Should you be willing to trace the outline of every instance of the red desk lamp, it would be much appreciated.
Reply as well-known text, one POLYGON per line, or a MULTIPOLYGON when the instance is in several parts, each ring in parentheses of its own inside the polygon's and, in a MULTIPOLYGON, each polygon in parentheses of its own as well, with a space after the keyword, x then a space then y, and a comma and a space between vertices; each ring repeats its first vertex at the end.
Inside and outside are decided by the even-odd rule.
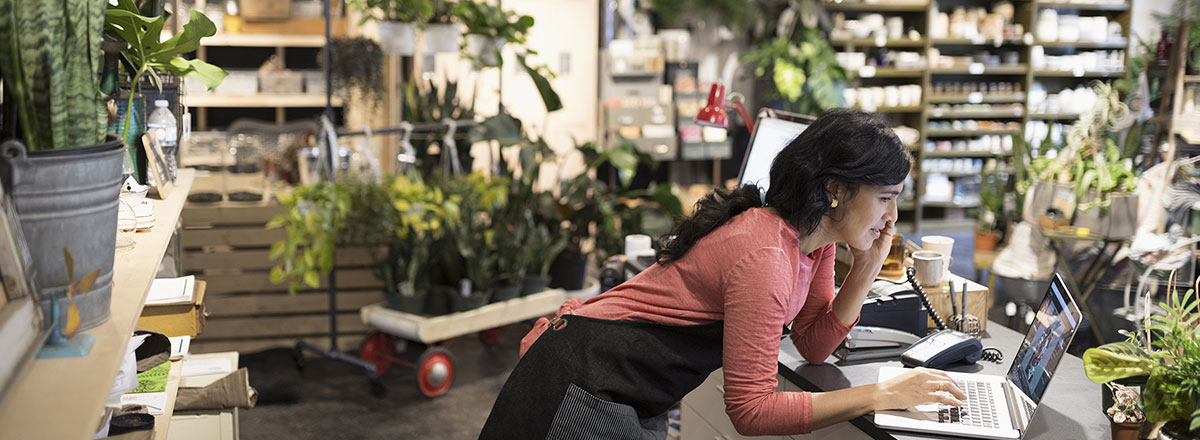
POLYGON ((714 83, 711 87, 706 106, 696 115, 695 121, 697 125, 728 129, 728 119, 726 108, 732 108, 738 112, 749 132, 753 134, 753 123, 744 104, 744 97, 736 93, 731 94, 729 104, 725 104, 725 88, 722 84, 714 83))

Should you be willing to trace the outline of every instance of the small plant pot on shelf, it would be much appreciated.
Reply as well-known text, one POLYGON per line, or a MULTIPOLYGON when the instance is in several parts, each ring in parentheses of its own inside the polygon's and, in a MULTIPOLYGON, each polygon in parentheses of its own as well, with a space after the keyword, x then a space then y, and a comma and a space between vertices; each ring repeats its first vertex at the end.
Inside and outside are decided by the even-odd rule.
POLYGON ((460 48, 460 43, 462 36, 462 28, 460 24, 454 23, 433 23, 427 25, 423 33, 425 50, 430 53, 449 53, 458 52, 460 48))
POLYGON ((466 36, 466 52, 477 59, 486 66, 496 66, 499 62, 499 53, 505 42, 503 39, 498 39, 482 35, 470 34, 466 36))
POLYGON ((449 295, 450 300, 453 312, 457 313, 472 310, 483 306, 487 304, 492 295, 492 290, 487 290, 483 291, 474 291, 468 296, 462 296, 457 291, 449 295))
POLYGON ((541 292, 547 288, 551 280, 549 276, 528 276, 522 279, 520 296, 525 296, 541 292))
POLYGON ((1110 420, 1111 434, 1111 440, 1138 440, 1144 422, 1130 423, 1120 423, 1110 420))
POLYGON ((388 308, 412 314, 421 315, 426 313, 426 306, 429 295, 425 292, 418 292, 412 295, 391 294, 385 295, 386 305, 388 308))
POLYGON ((516 298, 520 296, 522 289, 522 284, 518 282, 507 285, 498 286, 494 291, 490 301, 492 303, 504 301, 516 298))
POLYGON ((380 37, 380 46, 385 53, 393 55, 409 56, 413 55, 415 48, 416 26, 410 23, 390 21, 381 21, 377 23, 380 37))
POLYGON ((588 259, 586 255, 580 254, 577 252, 568 250, 558 254, 552 262, 549 270, 551 279, 550 286, 561 288, 568 290, 578 290, 582 288, 585 280, 588 259))
POLYGON ((977 230, 975 233, 975 251, 994 251, 996 247, 999 236, 999 231, 992 231, 982 232, 977 230))

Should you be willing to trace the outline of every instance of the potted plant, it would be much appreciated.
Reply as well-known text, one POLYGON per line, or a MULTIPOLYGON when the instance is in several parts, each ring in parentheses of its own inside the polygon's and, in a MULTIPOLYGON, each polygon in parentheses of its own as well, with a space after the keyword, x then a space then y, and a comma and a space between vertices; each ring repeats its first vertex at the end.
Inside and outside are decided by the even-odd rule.
POLYGON ((457 52, 461 49, 462 29, 462 24, 458 22, 458 17, 455 13, 456 3, 450 0, 432 0, 432 14, 423 32, 423 37, 425 44, 425 50, 431 53, 448 53, 457 52))
POLYGON ((353 9, 361 11, 364 15, 360 25, 373 19, 376 21, 380 36, 380 44, 385 53, 394 55, 409 56, 414 53, 416 32, 417 27, 423 26, 428 19, 433 13, 433 5, 430 0, 348 0, 347 5, 353 9))
MULTIPOLYGON (((106 2, 73 2, 61 4, 0 0, 0 70, 5 96, 0 118, 0 178, 9 189, 30 249, 33 266, 38 268, 35 280, 40 289, 65 290, 70 278, 60 256, 62 248, 73 248, 82 272, 100 271, 93 290, 77 292, 76 301, 81 319, 80 330, 87 330, 105 321, 109 316, 116 231, 118 198, 125 148, 119 138, 107 135, 108 114, 99 79, 103 69, 101 44, 106 24, 106 2)), ((147 52, 170 44, 153 42, 147 52)), ((59 299, 59 308, 66 311, 66 298, 59 299)), ((127 0, 117 5, 128 7, 127 0)))
POLYGON ((1112 440, 1137 440, 1145 420, 1145 416, 1138 401, 1138 392, 1136 388, 1126 386, 1113 382, 1109 382, 1105 384, 1112 395, 1114 404, 1105 411, 1110 420, 1111 436, 1112 440))
POLYGON ((449 178, 442 184, 450 198, 445 207, 445 225, 450 245, 442 250, 443 258, 440 262, 450 282, 457 282, 457 290, 451 297, 451 305, 454 311, 459 312, 479 307, 487 303, 495 286, 496 232, 491 226, 495 209, 507 203, 506 178, 489 179, 477 172, 469 175, 449 178))
MULTIPOLYGON (((379 43, 372 39, 361 37, 334 37, 331 42, 331 56, 330 77, 334 91, 348 103, 357 92, 366 102, 374 107, 379 107, 386 92, 382 70, 384 55, 379 43)), ((324 61, 323 54, 318 54, 317 62, 321 65, 324 61)))
MULTIPOLYGON (((1086 376, 1094 382, 1102 384, 1125 378, 1145 375, 1149 377, 1141 392, 1146 421, 1167 422, 1162 432, 1170 438, 1196 438, 1200 431, 1200 338, 1196 325, 1200 318, 1196 308, 1200 305, 1200 297, 1193 288, 1182 295, 1176 290, 1174 272, 1170 278, 1167 302, 1159 303, 1164 315, 1152 314, 1146 306, 1147 314, 1143 322, 1144 330, 1136 333, 1121 331, 1129 338, 1125 341, 1111 343, 1086 350, 1083 357, 1086 376)), ((1152 293, 1148 293, 1146 299, 1148 303, 1152 293)))
POLYGON ((531 65, 528 56, 538 54, 525 45, 527 32, 534 24, 534 20, 531 16, 518 14, 490 4, 483 0, 463 0, 456 6, 455 13, 466 27, 465 44, 465 57, 475 62, 478 68, 502 68, 504 61, 502 51, 507 44, 516 45, 516 57, 537 88, 548 113, 559 110, 563 107, 560 98, 548 81, 555 76, 546 65, 531 65))
POLYGON ((395 273, 385 283, 396 285, 395 294, 390 302, 400 304, 399 309, 414 313, 445 312, 443 307, 430 308, 426 300, 431 283, 430 270, 433 264, 432 256, 435 243, 445 237, 445 210, 448 200, 440 188, 426 185, 418 175, 405 175, 396 177, 392 185, 392 199, 391 206, 398 214, 398 223, 393 241, 395 250, 390 261, 395 273))
POLYGON ((1004 218, 1004 197, 1007 180, 1004 176, 997 173, 993 162, 984 170, 981 176, 981 190, 980 195, 981 202, 976 223, 975 240, 975 250, 980 251, 994 251, 998 242, 1004 218))
POLYGON ((766 17, 792 17, 792 21, 784 22, 782 18, 775 26, 768 25, 763 27, 775 32, 764 34, 756 49, 741 56, 740 61, 754 63, 754 77, 765 80, 769 99, 777 100, 782 109, 803 114, 816 115, 843 105, 842 85, 848 78, 847 71, 836 61, 836 52, 831 46, 825 33, 817 27, 819 11, 809 2, 790 2, 788 8, 776 15, 762 14, 766 17))
POLYGON ((307 288, 315 289, 320 287, 320 275, 329 273, 333 270, 334 254, 339 237, 352 210, 350 191, 346 185, 326 182, 312 185, 296 187, 292 193, 277 193, 276 197, 284 208, 284 213, 278 215, 266 225, 267 229, 284 228, 287 234, 285 240, 274 243, 269 250, 269 259, 280 261, 270 271, 270 282, 277 283, 288 282, 289 294, 307 288))
MULTIPOLYGON (((406 120, 414 124, 439 122, 445 119, 460 120, 470 120, 475 118, 474 101, 465 99, 459 95, 459 82, 446 78, 441 86, 431 79, 422 79, 415 77, 405 84, 403 107, 406 120)), ((448 149, 444 144, 446 132, 427 132, 413 135, 411 142, 417 154, 418 167, 424 176, 433 176, 441 155, 448 149)), ((455 142, 454 148, 464 169, 472 170, 473 158, 469 155, 471 144, 468 130, 457 130, 450 136, 455 142)))
POLYGON ((1110 85, 1096 81, 1092 86, 1098 97, 1096 104, 1073 124, 1066 134, 1066 144, 1056 157, 1043 156, 1031 158, 1029 170, 1033 179, 1026 193, 1025 217, 1035 219, 1052 209, 1057 209, 1076 226, 1090 228, 1092 234, 1111 239, 1129 237, 1135 232, 1137 224, 1137 196, 1132 193, 1138 183, 1137 172, 1118 145, 1135 118, 1110 85))

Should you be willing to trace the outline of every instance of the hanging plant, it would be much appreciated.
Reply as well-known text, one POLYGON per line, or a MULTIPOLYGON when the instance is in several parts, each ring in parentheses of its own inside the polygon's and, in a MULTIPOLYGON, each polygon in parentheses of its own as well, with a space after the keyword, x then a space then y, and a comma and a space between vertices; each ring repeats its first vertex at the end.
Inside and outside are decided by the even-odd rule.
MULTIPOLYGON (((371 39, 360 37, 334 37, 331 43, 331 65, 329 69, 334 91, 340 97, 348 101, 353 90, 358 90, 367 102, 376 107, 381 104, 385 91, 382 69, 384 54, 378 43, 371 39)), ((319 53, 317 58, 319 66, 323 64, 324 55, 319 53)))

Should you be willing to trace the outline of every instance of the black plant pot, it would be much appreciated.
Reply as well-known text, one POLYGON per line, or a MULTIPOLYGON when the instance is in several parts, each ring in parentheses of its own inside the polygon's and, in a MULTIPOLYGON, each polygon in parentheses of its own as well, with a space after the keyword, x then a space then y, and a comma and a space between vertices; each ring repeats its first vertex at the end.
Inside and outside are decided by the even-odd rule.
POLYGON ((450 294, 449 296, 453 311, 454 313, 469 311, 486 305, 492 296, 491 289, 483 291, 474 291, 468 296, 463 296, 455 292, 450 294))
POLYGON ((545 290, 550 283, 551 279, 547 276, 528 276, 522 279, 520 296, 525 296, 541 292, 545 290))
POLYGON ((417 292, 415 295, 408 296, 397 294, 389 294, 385 295, 386 305, 388 308, 411 314, 421 315, 426 313, 426 303, 429 296, 426 292, 417 292))
POLYGON ((587 255, 568 250, 558 254, 552 262, 549 271, 550 279, 550 287, 560 288, 568 290, 577 290, 582 289, 586 275, 587 263, 587 255))
POLYGON ((1188 430, 1188 421, 1173 421, 1165 424, 1159 431, 1159 440, 1195 440, 1200 439, 1200 433, 1194 432, 1188 430))
POLYGON ((457 295, 457 289, 449 286, 432 286, 427 295, 425 307, 426 314, 433 316, 445 315, 451 311, 450 295, 457 295))
POLYGON ((494 303, 513 299, 521 295, 522 284, 519 282, 513 282, 515 283, 500 286, 495 289, 491 298, 490 302, 494 303))

